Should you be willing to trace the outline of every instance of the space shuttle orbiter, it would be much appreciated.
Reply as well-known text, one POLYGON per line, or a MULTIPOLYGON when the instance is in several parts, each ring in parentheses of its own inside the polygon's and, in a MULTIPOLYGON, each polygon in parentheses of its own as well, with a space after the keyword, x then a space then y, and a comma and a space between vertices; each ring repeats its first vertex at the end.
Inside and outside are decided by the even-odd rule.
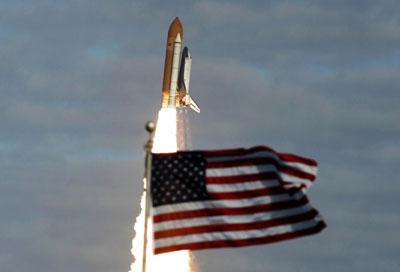
POLYGON ((162 93, 162 108, 172 108, 189 107, 199 113, 200 109, 196 103, 194 102, 189 93, 190 77, 192 59, 187 46, 182 51, 183 29, 181 23, 178 17, 176 17, 169 27, 168 34, 165 60, 162 93))

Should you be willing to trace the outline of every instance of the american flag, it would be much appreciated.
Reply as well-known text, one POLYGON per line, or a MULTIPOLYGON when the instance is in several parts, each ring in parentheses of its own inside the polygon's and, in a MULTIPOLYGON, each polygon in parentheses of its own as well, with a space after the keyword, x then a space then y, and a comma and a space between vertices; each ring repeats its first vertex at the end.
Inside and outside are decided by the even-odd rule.
POLYGON ((291 154, 279 153, 265 146, 258 146, 248 149, 236 149, 213 151, 186 151, 169 154, 153 154, 152 161, 151 191, 153 207, 154 248, 155 254, 184 249, 195 250, 199 249, 246 246, 270 243, 318 233, 326 226, 316 210, 310 205, 305 193, 315 179, 317 171, 317 161, 291 154))

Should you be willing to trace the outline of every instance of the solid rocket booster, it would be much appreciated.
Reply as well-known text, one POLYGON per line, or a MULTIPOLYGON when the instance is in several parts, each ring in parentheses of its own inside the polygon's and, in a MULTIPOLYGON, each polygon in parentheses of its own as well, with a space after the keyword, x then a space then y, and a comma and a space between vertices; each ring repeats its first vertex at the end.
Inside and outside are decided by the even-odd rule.
POLYGON ((197 112, 201 112, 196 103, 192 100, 189 94, 190 72, 192 59, 186 46, 181 55, 181 51, 183 39, 183 27, 178 17, 176 17, 169 27, 167 40, 164 70, 162 93, 162 108, 190 107, 197 112))

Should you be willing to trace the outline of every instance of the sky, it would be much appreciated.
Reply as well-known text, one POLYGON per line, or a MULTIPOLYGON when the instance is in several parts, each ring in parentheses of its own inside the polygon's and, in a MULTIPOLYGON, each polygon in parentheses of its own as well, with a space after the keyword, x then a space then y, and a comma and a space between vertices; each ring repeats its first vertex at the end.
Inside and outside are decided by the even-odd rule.
POLYGON ((282 271, 399 271, 400 228, 398 171, 400 160, 400 3, 394 0, 278 1, 212 1, 62 0, 42 1, 2 0, 0 5, 0 266, 2 271, 81 272, 128 271, 132 258, 130 253, 133 223, 139 212, 139 200, 142 190, 143 162, 143 145, 147 139, 144 123, 155 118, 161 102, 161 88, 167 28, 174 17, 179 16, 184 28, 184 43, 189 46, 193 59, 190 91, 202 110, 201 115, 191 114, 192 141, 194 149, 216 149, 266 145, 278 150, 315 158, 319 163, 319 177, 309 192, 311 202, 325 218, 329 228, 317 235, 276 244, 243 248, 209 250, 194 252, 199 271, 244 271, 249 272, 282 271))

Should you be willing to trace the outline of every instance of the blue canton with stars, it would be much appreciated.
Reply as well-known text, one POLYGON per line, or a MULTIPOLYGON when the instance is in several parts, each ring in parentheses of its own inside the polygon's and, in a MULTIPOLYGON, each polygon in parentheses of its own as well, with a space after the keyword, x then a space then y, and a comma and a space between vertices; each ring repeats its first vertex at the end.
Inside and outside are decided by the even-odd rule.
POLYGON ((201 152, 179 152, 174 154, 153 154, 152 159, 151 184, 151 192, 153 204, 154 207, 163 205, 201 200, 207 200, 208 198, 205 181, 206 169, 206 161, 201 152))

